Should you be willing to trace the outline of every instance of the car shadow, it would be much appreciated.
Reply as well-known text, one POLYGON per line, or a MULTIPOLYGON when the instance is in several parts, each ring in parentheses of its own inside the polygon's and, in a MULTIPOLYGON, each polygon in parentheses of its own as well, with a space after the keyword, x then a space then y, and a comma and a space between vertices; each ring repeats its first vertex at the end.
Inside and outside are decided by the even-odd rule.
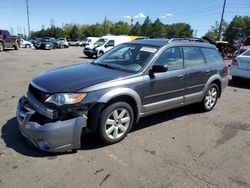
MULTIPOLYGON (((138 123, 133 126, 130 132, 134 132, 157 125, 158 124, 165 122, 184 116, 192 114, 201 113, 202 113, 198 105, 196 104, 192 104, 194 105, 191 105, 175 109, 166 111, 152 115, 141 118, 138 123)), ((101 143, 98 139, 96 135, 93 133, 88 135, 87 135, 82 138, 82 150, 91 150, 103 147, 107 146, 106 145, 101 143)))
POLYGON ((230 81, 229 79, 229 83, 228 86, 240 88, 245 89, 250 89, 250 84, 249 80, 245 79, 240 79, 236 81, 234 81, 231 79, 230 81))
MULTIPOLYGON (((9 120, 2 126, 1 133, 1 137, 4 141, 7 147, 12 149, 17 152, 25 156, 42 158, 45 157, 51 158, 61 155, 65 155, 74 153, 76 152, 69 152, 53 154, 44 152, 29 145, 21 134, 18 128, 16 118, 14 117, 9 120)), ((135 132, 152 126, 187 115, 191 114, 200 113, 200 111, 197 105, 188 106, 167 111, 141 118, 139 122, 133 126, 131 132, 135 132)), ((91 133, 83 136, 81 140, 81 150, 92 150, 100 148, 107 146, 107 145, 101 143, 95 133, 91 133)))

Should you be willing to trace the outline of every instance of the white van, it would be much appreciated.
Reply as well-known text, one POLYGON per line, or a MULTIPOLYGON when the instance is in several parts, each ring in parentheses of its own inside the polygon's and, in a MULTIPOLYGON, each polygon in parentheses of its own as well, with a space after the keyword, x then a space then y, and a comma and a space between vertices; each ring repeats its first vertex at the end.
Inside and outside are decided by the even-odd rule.
POLYGON ((92 45, 88 45, 84 48, 83 53, 89 57, 91 58, 94 56, 100 57, 102 55, 115 46, 116 46, 122 43, 128 42, 134 40, 138 38, 137 36, 119 36, 107 35, 109 36, 104 36, 102 37, 98 40, 92 45))

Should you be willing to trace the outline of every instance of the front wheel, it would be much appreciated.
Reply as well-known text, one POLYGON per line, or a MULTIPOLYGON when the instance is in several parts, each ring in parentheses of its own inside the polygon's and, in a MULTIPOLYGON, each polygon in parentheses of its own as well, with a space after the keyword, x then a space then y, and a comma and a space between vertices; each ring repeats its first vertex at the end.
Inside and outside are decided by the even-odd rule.
POLYGON ((206 92, 206 93, 201 104, 202 110, 206 112, 209 111, 211 111, 214 107, 216 105, 219 94, 219 90, 217 85, 215 84, 211 84, 213 85, 210 85, 206 92))
POLYGON ((100 138, 104 143, 109 144, 113 144, 118 142, 125 138, 127 134, 130 130, 133 124, 134 120, 134 116, 133 111, 131 107, 128 103, 122 102, 118 102, 113 104, 112 104, 103 110, 101 114, 98 131, 99 133, 100 138))

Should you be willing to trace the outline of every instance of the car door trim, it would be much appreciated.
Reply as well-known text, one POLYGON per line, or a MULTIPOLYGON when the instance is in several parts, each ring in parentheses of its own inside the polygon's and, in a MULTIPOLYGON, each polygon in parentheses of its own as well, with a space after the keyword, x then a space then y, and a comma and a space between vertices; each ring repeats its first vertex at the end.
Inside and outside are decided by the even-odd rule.
POLYGON ((145 96, 144 99, 146 99, 159 96, 173 93, 183 91, 186 89, 184 88, 180 89, 179 89, 171 91, 159 93, 151 95, 145 96))
POLYGON ((142 105, 142 113, 146 113, 153 112, 163 109, 171 108, 171 107, 176 105, 177 104, 182 104, 184 100, 184 96, 180 96, 182 97, 178 97, 165 100, 159 101, 152 103, 144 105, 142 105))

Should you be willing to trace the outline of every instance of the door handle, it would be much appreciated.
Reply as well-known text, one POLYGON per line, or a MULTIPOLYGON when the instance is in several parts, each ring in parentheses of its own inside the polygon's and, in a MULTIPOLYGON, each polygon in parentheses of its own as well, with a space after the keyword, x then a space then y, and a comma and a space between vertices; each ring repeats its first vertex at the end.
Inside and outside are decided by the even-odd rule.
POLYGON ((184 77, 184 75, 182 74, 181 74, 176 77, 180 79, 184 77))

